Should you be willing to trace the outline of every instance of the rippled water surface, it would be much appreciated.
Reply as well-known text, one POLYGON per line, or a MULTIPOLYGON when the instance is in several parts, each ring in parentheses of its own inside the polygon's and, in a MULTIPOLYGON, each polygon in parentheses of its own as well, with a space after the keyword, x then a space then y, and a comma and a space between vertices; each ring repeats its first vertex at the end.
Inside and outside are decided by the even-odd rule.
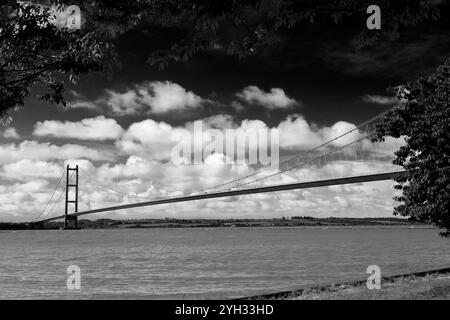
POLYGON ((446 266, 450 266, 450 240, 441 239, 436 229, 380 228, 218 228, 158 229, 39 231, 0 231, 0 299, 71 298, 118 298, 135 299, 184 298, 201 299, 238 297, 280 291, 313 285, 344 281, 351 279, 366 279, 366 267, 374 264, 380 266, 383 275, 402 273, 446 266), (66 270, 71 264, 81 267, 81 290, 68 291, 66 270))

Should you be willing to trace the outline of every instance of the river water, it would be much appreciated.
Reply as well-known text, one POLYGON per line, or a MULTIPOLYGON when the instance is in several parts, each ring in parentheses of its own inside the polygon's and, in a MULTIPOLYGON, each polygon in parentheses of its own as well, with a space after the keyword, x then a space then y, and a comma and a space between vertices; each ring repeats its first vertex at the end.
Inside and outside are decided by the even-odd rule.
POLYGON ((379 265, 383 276, 450 266, 450 241, 440 237, 436 229, 429 228, 385 227, 358 227, 298 228, 275 227, 271 228, 212 228, 73 230, 0 231, 0 299, 70 299, 74 298, 89 299, 197 299, 232 298, 281 291, 315 285, 367 278, 366 270, 369 265, 379 265), (81 288, 73 290, 67 288, 68 266, 79 266, 81 288))

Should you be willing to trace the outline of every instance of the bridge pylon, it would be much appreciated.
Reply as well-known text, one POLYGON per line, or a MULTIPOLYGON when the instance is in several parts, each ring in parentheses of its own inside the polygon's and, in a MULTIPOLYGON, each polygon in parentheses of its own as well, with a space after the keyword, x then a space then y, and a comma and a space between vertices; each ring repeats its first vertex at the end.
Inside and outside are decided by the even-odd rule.
POLYGON ((74 212, 77 213, 78 211, 78 185, 79 169, 77 164, 75 168, 71 168, 67 164, 66 173, 66 189, 65 206, 64 229, 78 229, 78 225, 77 216, 69 216, 69 205, 72 204, 74 205, 74 212), (74 189, 74 199, 72 200, 69 199, 69 191, 70 187, 74 189), (73 179, 72 176, 74 175, 69 173, 74 171, 75 176, 73 179))

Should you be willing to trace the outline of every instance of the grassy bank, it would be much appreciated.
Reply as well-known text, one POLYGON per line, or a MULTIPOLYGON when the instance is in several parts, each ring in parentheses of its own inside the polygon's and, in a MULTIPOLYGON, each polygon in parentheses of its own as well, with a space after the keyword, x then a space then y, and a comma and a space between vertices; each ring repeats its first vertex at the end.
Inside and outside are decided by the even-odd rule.
POLYGON ((398 276, 384 277, 381 283, 381 289, 377 290, 369 290, 366 285, 366 281, 357 281, 313 288, 305 288, 288 292, 283 292, 255 297, 248 298, 251 299, 272 299, 295 300, 412 300, 433 299, 450 300, 450 268, 443 269, 398 276))

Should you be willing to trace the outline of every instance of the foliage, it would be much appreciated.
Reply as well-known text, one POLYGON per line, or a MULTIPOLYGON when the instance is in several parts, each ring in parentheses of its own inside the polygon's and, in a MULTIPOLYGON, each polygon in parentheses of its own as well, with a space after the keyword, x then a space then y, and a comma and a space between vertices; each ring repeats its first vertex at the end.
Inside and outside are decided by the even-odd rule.
POLYGON ((396 89, 401 102, 399 106, 388 113, 378 128, 378 140, 383 140, 384 136, 406 137, 406 145, 401 147, 395 154, 394 164, 401 166, 407 171, 397 179, 396 189, 401 190, 402 195, 394 198, 401 203, 395 208, 394 214, 408 216, 415 221, 430 222, 439 227, 445 229, 440 235, 450 237, 450 142, 450 57, 439 67, 437 71, 426 79, 422 78, 416 81, 410 82, 396 89))
POLYGON ((31 89, 35 84, 47 87, 48 91, 40 97, 47 101, 65 105, 64 92, 64 83, 69 81, 75 83, 78 74, 94 71, 104 71, 103 64, 106 51, 90 32, 75 32, 66 28, 59 28, 50 22, 50 11, 37 6, 11 2, 2 13, 2 19, 0 23, 0 99, 1 105, 0 118, 2 118, 10 108, 24 106, 24 100, 29 94, 31 89))

